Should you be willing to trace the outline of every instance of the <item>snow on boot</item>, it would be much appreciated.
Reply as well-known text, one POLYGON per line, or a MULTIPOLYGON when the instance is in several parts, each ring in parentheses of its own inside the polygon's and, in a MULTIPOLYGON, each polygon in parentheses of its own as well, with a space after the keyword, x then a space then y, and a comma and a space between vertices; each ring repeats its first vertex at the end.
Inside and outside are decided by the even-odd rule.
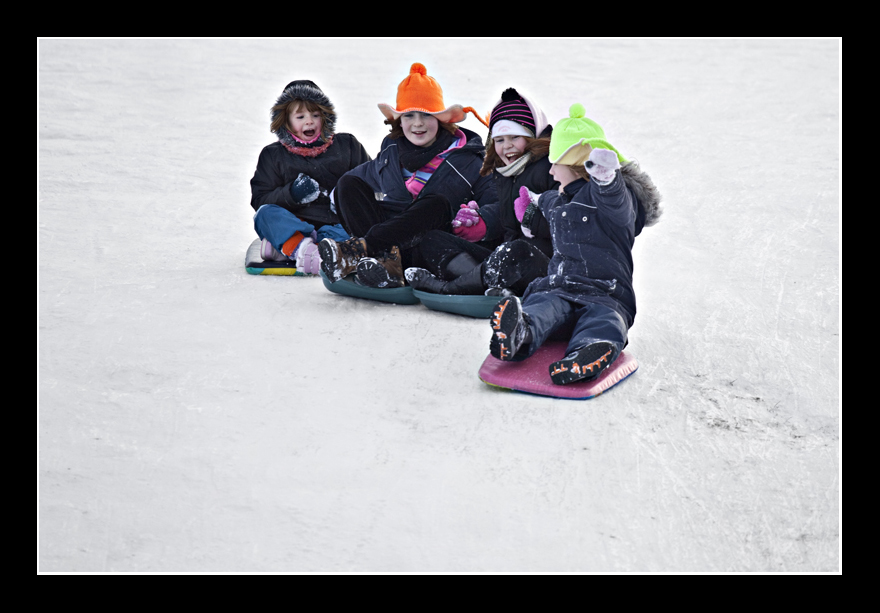
POLYGON ((528 325, 523 316, 521 303, 518 297, 514 296, 501 300, 498 304, 491 319, 493 333, 490 343, 490 354, 498 360, 511 360, 517 353, 522 345, 530 341, 531 335, 528 325))
POLYGON ((321 258, 319 252, 318 246, 311 237, 305 237, 295 251, 295 259, 297 271, 307 274, 319 274, 321 267, 321 258))
POLYGON ((491 287, 485 290, 484 295, 488 296, 507 297, 515 296, 516 294, 512 291, 506 288, 496 287, 491 287))
POLYGON ((328 279, 332 282, 339 281, 355 271, 358 262, 367 255, 366 250, 366 241, 362 238, 352 238, 342 242, 338 242, 325 237, 318 245, 321 262, 321 268, 328 279))
POLYGON ((404 286, 404 279, 399 251, 399 247, 395 246, 379 258, 369 257, 361 259, 357 265, 357 280, 362 285, 377 288, 395 288, 404 286))
POLYGON ((427 270, 423 268, 412 267, 406 269, 405 276, 408 284, 417 290, 438 294, 442 293, 442 290, 447 282, 436 277, 427 270))
POLYGON ((561 360, 553 363, 548 367, 553 384, 562 385, 578 381, 586 381, 594 379, 604 370, 610 366, 616 358, 614 345, 608 342, 600 341, 586 346, 570 353, 561 360))
POLYGON ((282 253, 276 250, 272 244, 266 239, 262 239, 260 254, 263 261, 286 261, 290 259, 282 253))

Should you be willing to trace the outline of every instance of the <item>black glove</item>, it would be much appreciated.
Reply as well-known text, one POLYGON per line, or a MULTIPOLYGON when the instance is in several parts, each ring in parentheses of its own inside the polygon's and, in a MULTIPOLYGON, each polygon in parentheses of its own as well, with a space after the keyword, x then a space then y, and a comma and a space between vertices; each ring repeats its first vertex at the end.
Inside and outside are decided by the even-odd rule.
POLYGON ((306 174, 300 173, 290 186, 290 192, 292 197, 296 203, 303 204, 310 203, 317 199, 321 192, 319 184, 312 178, 306 174))

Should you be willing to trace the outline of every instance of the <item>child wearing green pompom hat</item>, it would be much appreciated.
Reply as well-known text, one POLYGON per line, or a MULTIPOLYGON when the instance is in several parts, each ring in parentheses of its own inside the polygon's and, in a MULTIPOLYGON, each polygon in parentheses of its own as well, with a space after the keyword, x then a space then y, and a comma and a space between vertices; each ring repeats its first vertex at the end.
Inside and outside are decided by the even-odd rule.
POLYGON ((490 351, 496 359, 516 362, 528 358, 552 335, 564 333, 569 337, 567 356, 549 366, 551 380, 558 385, 593 379, 614 362, 628 342, 628 333, 636 314, 633 274, 632 248, 635 237, 645 225, 653 225, 660 216, 660 195, 650 178, 622 155, 609 141, 600 125, 586 116, 583 104, 572 104, 568 117, 555 123, 549 153, 551 173, 560 184, 558 192, 544 192, 529 205, 537 207, 550 225, 554 251, 546 276, 531 283, 522 299, 512 296, 499 301, 493 318, 490 351))

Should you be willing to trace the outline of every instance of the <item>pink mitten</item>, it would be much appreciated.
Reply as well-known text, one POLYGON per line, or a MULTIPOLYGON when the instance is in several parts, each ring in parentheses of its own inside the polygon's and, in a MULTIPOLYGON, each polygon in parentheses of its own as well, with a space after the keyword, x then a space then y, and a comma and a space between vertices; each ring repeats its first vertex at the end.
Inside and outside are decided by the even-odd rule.
POLYGON ((479 206, 475 201, 471 201, 466 204, 462 204, 458 213, 452 222, 453 234, 471 242, 477 242, 485 236, 486 232, 486 227, 484 222, 478 212, 479 206))
POLYGON ((456 229, 460 227, 468 227, 476 225, 481 219, 478 212, 479 206, 475 201, 470 201, 469 203, 460 205, 460 210, 452 222, 452 227, 456 229))
POLYGON ((519 197, 514 200, 514 208, 516 217, 519 222, 522 222, 524 214, 529 204, 537 201, 537 195, 533 193, 524 186, 521 186, 519 190, 519 197))
POLYGON ((615 178, 615 171, 621 167, 616 152, 606 149, 597 148, 591 151, 588 161, 584 164, 586 171, 600 183, 605 184, 609 183, 615 178))
POLYGON ((486 227, 484 222, 480 217, 476 224, 471 226, 466 226, 462 225, 458 227, 453 228, 453 233, 458 236, 470 242, 477 242, 486 236, 486 227))

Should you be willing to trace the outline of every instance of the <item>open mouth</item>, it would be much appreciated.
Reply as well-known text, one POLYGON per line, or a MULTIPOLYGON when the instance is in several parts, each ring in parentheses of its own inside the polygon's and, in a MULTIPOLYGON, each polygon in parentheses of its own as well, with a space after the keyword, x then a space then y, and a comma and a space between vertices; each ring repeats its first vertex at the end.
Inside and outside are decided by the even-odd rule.
POLYGON ((313 129, 305 129, 307 130, 303 130, 303 135, 307 137, 308 138, 315 136, 317 130, 313 129))

